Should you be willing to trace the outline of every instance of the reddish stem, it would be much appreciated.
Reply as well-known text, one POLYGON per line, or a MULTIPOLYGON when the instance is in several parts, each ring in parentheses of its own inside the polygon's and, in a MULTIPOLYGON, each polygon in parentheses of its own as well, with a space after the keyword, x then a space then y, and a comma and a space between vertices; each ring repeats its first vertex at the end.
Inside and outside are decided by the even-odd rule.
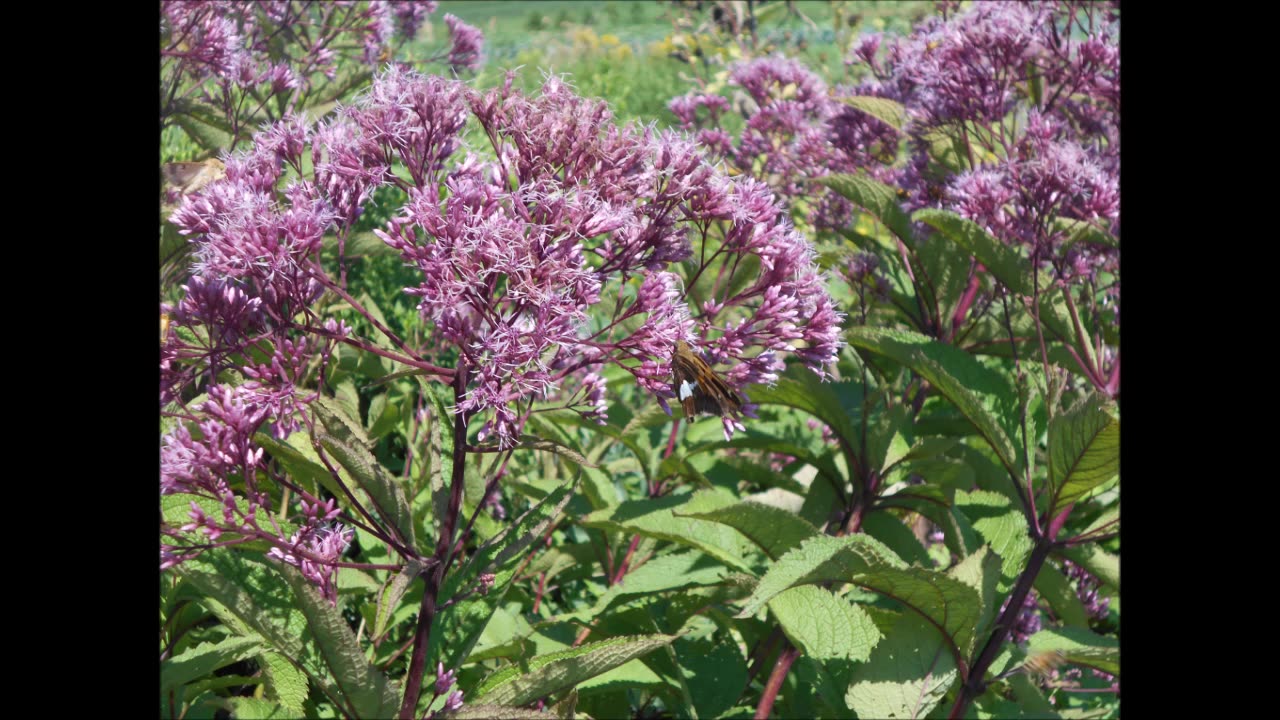
POLYGON ((756 720, 764 720, 769 717, 772 709, 789 669, 799 654, 799 650, 788 642, 780 654, 770 675, 754 716, 756 720))
POLYGON ((540 576, 538 588, 536 592, 534 605, 532 610, 535 615, 538 613, 541 599, 545 590, 546 574, 545 571, 539 574, 540 576))

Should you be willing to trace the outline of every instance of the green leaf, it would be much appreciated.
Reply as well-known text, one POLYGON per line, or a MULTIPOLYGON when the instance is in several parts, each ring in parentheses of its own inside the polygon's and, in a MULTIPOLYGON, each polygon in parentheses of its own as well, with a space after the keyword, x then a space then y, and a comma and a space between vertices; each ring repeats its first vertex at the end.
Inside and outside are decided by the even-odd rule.
POLYGON ((237 720, 279 720, 289 715, 278 703, 269 700, 250 697, 233 696, 226 699, 231 708, 231 716, 237 720))
POLYGON ((162 662, 160 678, 162 692, 168 692, 212 673, 216 670, 257 654, 262 646, 262 637, 255 636, 231 637, 216 643, 202 643, 162 662))
POLYGON ((955 347, 934 341, 926 336, 912 332, 857 326, 845 333, 850 344, 888 358, 912 370, 927 380, 962 413, 999 457, 1007 470, 1016 475, 1020 464, 1006 427, 1016 425, 1016 395, 1005 376, 980 364, 972 357, 955 347))
POLYGON ((388 626, 388 622, 399 605, 413 580, 417 578, 423 569, 421 565, 416 559, 409 559, 402 570, 396 574, 378 596, 373 633, 373 637, 378 638, 382 637, 388 626))
POLYGON ((845 695, 845 703, 861 718, 924 718, 943 698, 958 676, 954 660, 937 628, 916 615, 908 613, 897 621, 887 635, 876 646, 869 661, 855 668, 852 681, 845 695))
POLYGON ((791 587, 822 582, 849 582, 885 595, 902 603, 941 628, 957 649, 968 647, 981 614, 980 597, 974 589, 942 573, 915 567, 909 567, 878 540, 862 534, 842 538, 816 536, 785 555, 770 567, 737 617, 748 618, 776 595, 791 587))
POLYGON ((906 115, 906 111, 903 105, 895 101, 885 98, 872 96, 837 97, 839 102, 850 106, 862 111, 883 122, 898 131, 902 131, 906 115))
POLYGON ((942 530, 946 548, 959 558, 965 558, 977 550, 980 544, 980 539, 967 519, 954 506, 955 485, 948 478, 965 480, 961 486, 966 488, 972 484, 972 470, 960 463, 949 462, 930 464, 935 470, 924 469, 921 474, 930 480, 930 484, 909 486, 891 495, 886 496, 878 503, 886 507, 897 507, 909 509, 920 514, 942 530), (932 482, 944 482, 945 486, 936 485, 932 482))
POLYGON ((776 559, 800 544, 804 540, 819 534, 818 529, 796 514, 774 507, 749 500, 719 508, 708 512, 692 514, 676 512, 675 517, 691 517, 724 524, 736 529, 762 549, 769 558, 776 559))
POLYGON ((1088 627, 1088 616, 1078 596, 1067 578, 1053 565, 1046 562, 1035 579, 1034 586, 1040 597, 1046 600, 1058 620, 1070 626, 1088 627))
POLYGON ((1002 589, 1007 589, 1021 572, 1025 566, 1033 544, 1028 531, 1025 516, 1006 496, 988 491, 978 490, 971 493, 957 492, 955 496, 955 505, 968 519, 974 528, 1002 559, 1002 589))
MULTIPOLYGON (((925 208, 917 211, 912 215, 912 219, 931 226, 944 236, 971 254, 991 272, 994 277, 1016 294, 1028 298, 1034 294, 1031 264, 1017 250, 993 237, 975 223, 951 211, 925 208)), ((1048 295, 1043 295, 1040 304, 1040 318, 1049 329, 1059 337, 1071 337, 1068 327, 1048 295)), ((1039 286, 1042 294, 1053 286, 1047 276, 1042 276, 1039 286)))
POLYGON ((685 684, 692 689, 692 702, 699 718, 714 718, 730 708, 741 696, 747 685, 747 664, 736 644, 728 640, 718 642, 702 639, 679 638, 672 646, 678 659, 677 665, 684 675, 685 684))
POLYGON ((751 567, 746 558, 747 550, 751 545, 750 541, 739 532, 725 525, 692 517, 733 503, 737 499, 725 491, 715 489, 697 492, 691 495, 674 495, 653 499, 626 501, 614 507, 593 512, 581 519, 580 524, 585 527, 639 534, 696 548, 735 568, 750 571, 751 567))
POLYGON ((641 659, 634 659, 619 666, 577 684, 576 691, 585 696, 613 692, 626 689, 640 689, 657 690, 666 688, 668 682, 652 670, 641 659))
POLYGON ((1119 249, 1120 245, 1120 240, 1105 230, 1086 221, 1067 218, 1055 218, 1053 222, 1055 231, 1066 235, 1060 246, 1060 250, 1065 250, 1075 244, 1080 243, 1119 249))
POLYGON ((510 666, 493 674, 478 686, 474 692, 475 700, 493 704, 522 705, 573 686, 673 642, 677 637, 673 635, 654 634, 645 636, 621 636, 533 658, 519 666, 510 666))
POLYGON ((210 122, 208 118, 197 118, 194 114, 181 113, 170 116, 175 125, 179 127, 202 149, 206 151, 217 151, 229 147, 231 140, 230 133, 210 122))
POLYGON ((910 226, 911 219, 901 208, 896 189, 866 176, 836 173, 819 178, 815 181, 827 186, 872 214, 896 236, 911 245, 915 245, 914 239, 910 226))
POLYGON ((981 613, 976 625, 976 630, 970 637, 969 646, 961 648, 962 654, 967 657, 971 656, 977 639, 987 635, 997 610, 997 602, 1002 598, 998 588, 1001 577, 999 559, 988 547, 984 546, 947 571, 948 576, 969 586, 979 594, 981 608, 981 613))
POLYGON ((1017 702, 1008 704, 1013 706, 992 717, 1006 718, 1010 717, 1027 718, 1057 718, 1062 716, 1056 712, 1052 704, 1044 697, 1039 688, 1025 673, 1019 673, 1009 677, 1009 682, 1017 702))
POLYGON ((374 443, 365 432, 360 417, 358 391, 349 379, 339 383, 334 397, 320 396, 312 405, 325 430, 332 436, 346 443, 365 448, 372 448, 374 443))
POLYGON ((330 672, 334 683, 341 689, 343 699, 359 717, 390 717, 399 710, 400 689, 397 684, 369 663, 341 612, 316 592, 309 581, 292 567, 285 566, 281 569, 286 580, 293 589, 300 609, 307 618, 308 631, 330 672))
POLYGON ((1091 522, 1086 529, 1079 533, 1080 536, 1090 536, 1116 533, 1120 532, 1120 517, 1119 502, 1115 506, 1107 509, 1091 522))
POLYGON ((588 461, 586 457, 574 449, 561 443, 528 435, 523 435, 517 447, 552 452, 582 467, 593 468, 597 466, 588 461))
POLYGON ((864 518, 861 531, 883 542, 898 556, 909 563, 915 563, 927 568, 934 565, 927 551, 911 530, 897 517, 887 512, 870 512, 864 518))
POLYGON ((601 614, 612 605, 623 600, 693 587, 721 584, 728 573, 724 566, 701 553, 686 551, 654 558, 640 566, 628 571, 622 582, 610 586, 591 608, 560 616, 562 620, 576 619, 585 622, 601 614))
POLYGON ((773 386, 757 386, 752 389, 752 401, 758 404, 776 404, 794 408, 813 415, 829 426, 833 432, 849 446, 854 446, 859 435, 851 422, 861 401, 860 390, 856 384, 851 382, 824 382, 813 372, 798 365, 792 365, 773 386))
POLYGON ((254 442, 265 450, 285 471, 296 483, 305 487, 323 487, 334 495, 341 496, 345 494, 335 481, 333 476, 320 460, 311 443, 310 437, 306 431, 296 431, 282 442, 278 441, 270 435, 262 432, 255 433, 253 437, 254 442))
POLYGON ((1120 645, 1118 640, 1111 637, 1099 635, 1085 628, 1077 627, 1066 627, 1044 630, 1036 633, 1029 638, 1027 648, 1028 656, 1044 652, 1058 651, 1062 652, 1067 661, 1088 666, 1119 677, 1120 672, 1119 665, 1120 645))
POLYGON ((308 620, 291 599, 289 589, 278 574, 264 564, 253 562, 238 554, 226 551, 206 553, 199 558, 175 567, 172 571, 189 581, 203 592, 201 602, 210 608, 224 624, 243 635, 256 633, 309 677, 335 703, 344 695, 329 677, 307 631, 308 620))
POLYGON ((617 505, 620 501, 619 494, 613 482, 613 477, 599 468, 592 466, 588 466, 583 469, 583 492, 593 509, 597 510, 617 505))
POLYGON ((1028 296, 1032 294, 1030 280, 1031 267, 1029 261, 1021 256, 1018 251, 994 238, 974 222, 951 211, 928 208, 923 208, 913 213, 912 219, 930 226, 972 255, 981 263, 1004 285, 1020 295, 1028 296))
POLYGON ((1093 394, 1079 402, 1070 410, 1055 417, 1049 424, 1049 479, 1055 495, 1051 513, 1075 502, 1095 487, 1109 480, 1119 472, 1120 423, 1108 411, 1108 405, 1100 396, 1093 394))
POLYGON ((264 652, 259 657, 267 681, 266 685, 268 696, 278 702, 291 716, 303 716, 304 706, 308 696, 308 684, 306 675, 291 663, 284 655, 274 652, 264 652))
POLYGON ((448 390, 447 386, 432 382, 421 376, 415 376, 424 396, 431 402, 429 450, 426 457, 430 459, 429 477, 432 494, 432 506, 435 520, 438 524, 448 513, 449 489, 453 471, 454 439, 453 430, 454 416, 446 407, 444 398, 448 390))
POLYGON ((830 590, 814 585, 803 585, 788 589, 772 598, 768 604, 788 638, 809 657, 819 660, 845 659, 865 662, 882 636, 872 619, 862 607, 834 594, 830 590))
POLYGON ((1119 557, 1107 552, 1095 544, 1091 543, 1064 548, 1061 553, 1064 557, 1081 566, 1108 585, 1120 591, 1120 578, 1119 557))

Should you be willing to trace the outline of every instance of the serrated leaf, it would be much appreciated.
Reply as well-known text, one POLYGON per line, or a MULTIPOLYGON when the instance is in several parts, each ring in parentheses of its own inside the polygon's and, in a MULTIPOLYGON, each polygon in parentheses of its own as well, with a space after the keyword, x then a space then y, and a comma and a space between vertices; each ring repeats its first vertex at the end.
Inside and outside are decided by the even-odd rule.
POLYGON ((209 552, 194 560, 171 569, 201 590, 203 594, 202 602, 211 608, 221 621, 241 634, 256 633, 304 672, 333 702, 342 697, 341 691, 329 678, 318 657, 311 652, 306 640, 307 618, 288 598, 289 590, 278 574, 261 564, 249 562, 244 558, 228 552, 209 552))
POLYGON ((846 336, 850 344, 885 357, 909 368, 929 381, 935 390, 947 398, 975 428, 978 433, 997 454, 1007 470, 1016 475, 1020 466, 1015 449, 1005 428, 1016 423, 1016 409, 1012 404, 1016 396, 1005 377, 981 364, 963 351, 914 332, 856 326, 847 331, 846 336))
POLYGON ((288 716, 284 709, 274 701, 252 697, 233 696, 226 699, 231 709, 231 717, 237 720, 278 720, 288 716))
POLYGON ((259 657, 267 681, 266 685, 268 696, 276 700, 291 716, 300 716, 304 714, 304 705, 308 696, 308 684, 306 675, 281 654, 274 652, 264 652, 259 657))
POLYGON ((900 205, 896 189, 871 178, 857 175, 835 173, 817 179, 816 181, 830 188, 872 214, 894 234, 911 246, 915 245, 914 237, 910 227, 911 220, 900 205))
POLYGON ((871 652, 882 636, 875 624, 863 608, 817 585, 803 585, 788 589, 772 598, 768 604, 788 638, 809 657, 819 660, 846 659, 860 662, 869 659, 871 652))
POLYGON ((444 397, 448 389, 421 376, 415 377, 425 397, 430 401, 432 412, 428 456, 430 460, 429 480, 432 493, 432 509, 437 523, 446 516, 449 502, 449 485, 451 481, 453 469, 454 441, 453 429, 454 417, 446 407, 444 397))
POLYGON ((369 663, 341 612, 315 591, 309 581, 292 567, 284 566, 282 570, 285 579, 293 589, 300 609, 307 619, 308 631, 331 674, 333 681, 341 690, 343 699, 358 717, 392 717, 399 709, 400 688, 395 682, 369 663))
POLYGON ((1021 256, 1018 251, 994 238, 974 222, 951 211, 923 207, 912 214, 912 220, 928 225, 972 255, 980 262, 1004 285, 1020 295, 1031 296, 1030 277, 1031 269, 1030 262, 1021 256))
POLYGON ((645 596, 693 587, 719 584, 729 572, 724 566, 701 553, 688 551, 653 558, 640 566, 628 571, 621 582, 613 585, 602 595, 591 608, 558 617, 563 620, 575 619, 585 622, 599 615, 617 602, 640 596, 645 596))
POLYGON ((573 686, 673 642, 677 636, 656 634, 645 636, 621 636, 533 658, 519 666, 510 666, 490 676, 475 689, 475 699, 494 704, 522 705, 573 686))
POLYGON ((354 445, 324 433, 318 433, 318 442, 348 472, 368 499, 373 511, 387 524, 396 528, 407 546, 411 547, 415 545, 413 521, 410 507, 397 478, 383 467, 365 447, 354 445))
POLYGON ((768 557, 775 560, 805 540, 820 533, 818 529, 796 514, 753 501, 748 500, 702 513, 687 513, 675 512, 676 517, 692 517, 728 525, 743 534, 763 550, 768 557))
POLYGON ((328 434, 349 444, 366 448, 372 447, 373 443, 365 432, 359 417, 359 399, 353 383, 349 380, 345 380, 338 385, 335 397, 320 396, 311 405, 328 434))
POLYGON ((373 637, 380 638, 385 632, 388 626, 388 622, 413 581, 421 574, 422 566, 416 559, 409 559, 402 570, 393 577, 386 587, 379 595, 376 608, 373 637))
POLYGON ((1095 394, 1084 399, 1071 409, 1055 417, 1049 424, 1049 477, 1055 496, 1050 513, 1076 501, 1095 487, 1111 479, 1119 470, 1120 422, 1107 412, 1106 402, 1095 394))
POLYGON ((750 571, 750 565, 745 558, 745 552, 751 545, 750 541, 739 532, 725 525, 689 516, 719 508, 733 503, 736 498, 722 490, 714 489, 697 492, 691 495, 674 495, 652 499, 626 501, 614 507, 590 513, 578 522, 585 527, 639 534, 696 548, 737 569, 750 571), (679 512, 685 516, 677 517, 674 512, 679 512))
POLYGON ((584 696, 615 692, 626 689, 642 689, 655 690, 664 689, 669 683, 638 659, 634 659, 594 677, 588 679, 578 684, 576 690, 584 696))
POLYGON ((901 104, 887 98, 872 96, 837 97, 839 102, 850 106, 862 111, 883 122, 898 131, 902 131, 906 115, 905 107, 901 104))
POLYGON ((162 662, 160 670, 161 690, 167 692, 212 673, 216 670, 257 654, 262 645, 262 637, 254 636, 231 637, 216 643, 202 643, 162 662))
MULTIPOLYGON (((843 479, 833 460, 833 456, 830 450, 822 454, 816 453, 807 448, 794 444, 773 436, 737 433, 729 442, 721 440, 698 445, 685 451, 685 458, 708 452, 717 452, 726 448, 744 449, 759 449, 790 456, 815 468, 827 484, 843 484, 843 479)), ((772 482, 785 482, 770 470, 772 482)), ((734 458, 719 458, 723 463, 734 458)), ((760 467, 753 464, 749 467, 760 467)))
POLYGON ((924 718, 943 698, 958 676, 954 660, 937 628, 915 614, 907 614, 899 619, 888 634, 876 646, 869 661, 860 665, 854 670, 853 679, 845 695, 845 702, 860 718, 924 718))
POLYGON ((737 617, 744 618, 752 616, 767 602, 786 589, 801 585, 825 582, 852 583, 885 595, 902 603, 941 628, 957 649, 969 646, 981 613, 980 597, 974 589, 942 573, 915 567, 909 567, 882 543, 868 536, 860 534, 841 538, 816 536, 785 555, 770 567, 737 617))
POLYGON ((1027 651, 1029 655, 1054 651, 1062 652, 1067 661, 1086 665, 1118 677, 1120 673, 1119 665, 1120 645, 1118 639, 1100 635, 1082 627, 1065 627, 1042 630, 1032 635, 1028 640, 1027 651))
POLYGON ((597 467, 592 466, 583 468, 583 492, 593 508, 597 510, 617 505, 621 500, 618 492, 613 483, 613 477, 597 467))
POLYGON ((977 639, 987 634, 997 610, 997 602, 1000 598, 998 586, 1001 578, 1000 559, 985 546, 947 570, 947 575, 974 589, 978 594, 982 612, 976 624, 976 630, 970 637, 970 646, 961 648, 962 654, 966 657, 971 656, 977 639))
POLYGON ((974 528, 1000 557, 1002 562, 1003 588, 1009 586, 1025 566, 1033 544, 1028 531, 1024 514, 1006 496, 988 491, 978 490, 971 493, 959 492, 955 493, 955 505, 968 519, 974 528))

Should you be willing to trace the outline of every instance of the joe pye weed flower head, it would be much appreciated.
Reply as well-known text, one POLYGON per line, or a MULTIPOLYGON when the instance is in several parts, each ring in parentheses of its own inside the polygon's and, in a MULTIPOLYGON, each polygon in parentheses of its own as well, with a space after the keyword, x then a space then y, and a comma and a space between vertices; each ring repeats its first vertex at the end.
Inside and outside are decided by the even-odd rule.
MULTIPOLYGON (((531 97, 513 89, 513 76, 489 92, 391 65, 352 104, 316 123, 292 115, 260 132, 251 149, 228 157, 226 178, 184 199, 172 220, 195 244, 197 261, 173 320, 176 327, 162 351, 162 403, 177 423, 164 439, 162 493, 185 493, 221 503, 219 514, 194 507, 191 525, 211 538, 270 539, 274 558, 299 567, 333 599, 328 576, 316 568, 341 556, 350 517, 340 511, 305 514, 300 530, 263 527, 255 509, 268 506, 262 452, 252 437, 263 430, 279 438, 316 424, 312 405, 322 394, 335 345, 377 354, 456 386, 451 411, 476 424, 477 441, 508 449, 517 445, 530 411, 539 405, 569 406, 596 422, 607 417, 602 367, 619 366, 663 404, 672 396, 670 354, 677 339, 689 342, 714 363, 730 366, 723 377, 734 388, 775 381, 788 354, 824 375, 840 350, 840 320, 808 241, 792 226, 768 186, 747 178, 731 178, 708 163, 696 145, 683 135, 614 122, 605 102, 579 97, 565 81, 551 75, 531 97), (371 318, 380 339, 361 337, 319 310, 318 300, 330 292, 368 316, 344 288, 345 267, 320 262, 325 244, 344 245, 378 187, 403 190, 404 204, 373 232, 421 276, 404 291, 417 302, 421 341, 411 345, 371 318), (470 148, 462 138, 467 122, 475 122, 488 145, 470 148)), ((174 543, 161 554, 170 565, 199 550, 174 543)), ((305 508, 326 503, 294 486, 305 508)))

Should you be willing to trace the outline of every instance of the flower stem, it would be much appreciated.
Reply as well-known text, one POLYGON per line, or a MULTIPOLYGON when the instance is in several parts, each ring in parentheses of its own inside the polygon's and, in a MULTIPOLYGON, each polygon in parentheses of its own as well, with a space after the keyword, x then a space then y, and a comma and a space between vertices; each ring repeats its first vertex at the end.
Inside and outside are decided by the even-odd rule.
MULTIPOLYGON (((467 415, 460 410, 455 414, 452 476, 448 508, 444 516, 434 555, 436 562, 425 578, 426 585, 414 641, 414 647, 409 669, 405 677, 404 699, 398 717, 402 720, 413 720, 420 695, 427 659, 431 627, 437 608, 438 595, 442 585, 460 511, 464 484, 466 452, 467 415)), ((467 387, 467 367, 461 358, 454 374, 455 403, 460 403, 467 387)))

